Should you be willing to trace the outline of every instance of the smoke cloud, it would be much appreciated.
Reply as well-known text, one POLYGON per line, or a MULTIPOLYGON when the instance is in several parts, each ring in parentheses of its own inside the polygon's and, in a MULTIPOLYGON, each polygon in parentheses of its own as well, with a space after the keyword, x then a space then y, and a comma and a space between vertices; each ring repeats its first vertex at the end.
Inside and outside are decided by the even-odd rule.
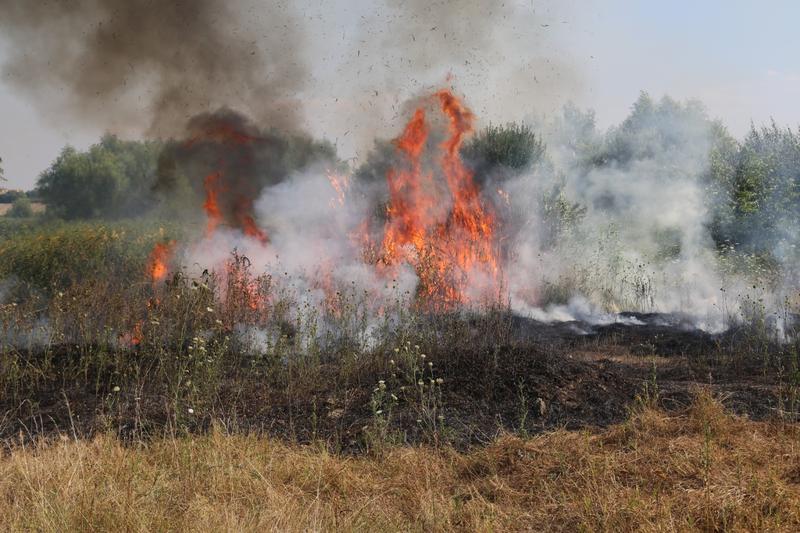
MULTIPOLYGON (((194 190, 209 223, 204 236, 184 246, 182 262, 202 270, 225 262, 233 248, 246 255, 257 271, 285 278, 316 307, 346 284, 365 292, 376 306, 398 294, 413 294, 421 285, 423 268, 447 270, 435 262, 444 254, 478 266, 479 276, 462 268, 464 284, 498 285, 498 292, 517 312, 545 320, 579 319, 592 324, 617 320, 616 311, 635 310, 693 314, 697 326, 716 331, 747 312, 726 295, 745 293, 745 280, 723 274, 709 229, 711 218, 706 180, 717 129, 695 104, 638 102, 629 120, 608 132, 596 131, 593 116, 572 110, 553 121, 533 124, 545 135, 547 159, 517 174, 489 174, 463 179, 458 152, 469 121, 446 157, 447 119, 427 108, 432 134, 417 147, 398 152, 399 142, 380 144, 358 171, 340 173, 335 150, 298 134, 303 105, 316 122, 319 106, 334 99, 337 127, 351 128, 356 146, 372 146, 376 138, 397 138, 416 107, 444 83, 451 83, 479 103, 473 111, 492 120, 515 120, 581 83, 566 59, 553 48, 562 33, 550 28, 567 22, 554 2, 543 12, 518 2, 388 0, 362 15, 338 47, 346 56, 324 66, 324 58, 309 57, 309 48, 327 46, 331 36, 308 31, 307 26, 330 25, 326 17, 349 17, 347 11, 305 5, 303 25, 290 7, 277 1, 250 11, 246 4, 219 1, 75 0, 45 3, 1 0, 0 26, 12 45, 5 79, 58 118, 92 122, 111 129, 143 128, 151 135, 175 137, 162 154, 156 188, 169 192, 183 183, 194 190), (395 241, 402 254, 381 242, 391 218, 408 233, 395 241), (392 166, 402 177, 395 186, 404 188, 392 204, 386 174, 392 166), (421 197, 428 203, 417 214, 397 213, 421 197), (384 256, 365 257, 382 243, 384 256)), ((486 287, 468 286, 450 301, 463 302, 486 287)))
POLYGON ((273 127, 296 128, 300 111, 295 97, 307 78, 307 69, 302 57, 304 33, 287 4, 271 1, 267 14, 247 13, 258 21, 248 26, 231 3, 217 0, 72 0, 41 2, 2 0, 0 7, 0 29, 10 42, 8 63, 4 66, 4 79, 51 117, 80 124, 90 123, 114 131, 147 131, 150 135, 166 136, 180 133, 189 117, 227 105, 273 127))

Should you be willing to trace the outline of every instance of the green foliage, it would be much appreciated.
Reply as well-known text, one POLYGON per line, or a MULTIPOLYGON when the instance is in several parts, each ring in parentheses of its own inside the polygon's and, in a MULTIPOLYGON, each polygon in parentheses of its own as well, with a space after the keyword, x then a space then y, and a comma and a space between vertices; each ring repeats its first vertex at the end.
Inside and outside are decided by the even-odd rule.
POLYGON ((387 174, 389 170, 395 162, 395 147, 390 141, 377 140, 373 148, 368 154, 365 161, 355 170, 354 175, 355 180, 362 183, 385 183, 387 174))
POLYGON ((34 215, 30 200, 26 196, 22 196, 13 202, 12 206, 7 215, 12 218, 28 218, 34 215))
POLYGON ((462 154, 464 158, 476 172, 476 178, 480 181, 485 175, 501 173, 507 176, 528 169, 542 158, 545 152, 545 147, 542 141, 527 124, 510 123, 503 126, 490 125, 479 132, 463 147, 462 154))
POLYGON ((609 131, 601 148, 590 161, 594 166, 603 166, 613 164, 624 166, 637 160, 663 158, 672 155, 680 155, 682 159, 706 158, 710 147, 707 143, 711 133, 719 131, 716 123, 709 119, 701 103, 694 101, 684 103, 678 102, 666 96, 656 103, 646 92, 642 92, 632 107, 631 112, 621 125, 609 131))
POLYGON ((544 243, 544 247, 551 247, 566 234, 573 231, 583 218, 587 210, 585 206, 569 200, 565 192, 563 181, 555 185, 540 198, 540 211, 545 228, 542 228, 544 243))
POLYGON ((153 205, 150 193, 155 177, 156 163, 161 144, 155 141, 123 141, 112 135, 105 135, 98 144, 93 145, 84 153, 67 146, 52 165, 39 177, 37 193, 47 203, 51 214, 68 219, 93 218, 113 218, 135 213, 139 214, 153 205))
POLYGON ((773 250, 780 254, 787 251, 779 251, 796 238, 789 234, 796 223, 800 210, 800 132, 779 128, 774 124, 759 130, 753 128, 745 139, 736 158, 734 171, 728 183, 727 193, 733 216, 723 228, 730 240, 738 243, 747 250, 753 252, 773 250))
POLYGON ((180 229, 154 221, 109 223, 75 222, 49 223, 31 227, 0 240, 0 279, 10 278, 30 284, 41 289, 62 288, 83 279, 140 279, 145 268, 147 258, 155 242, 175 238, 180 229))
POLYGON ((0 203, 14 203, 18 199, 27 196, 25 192, 17 190, 9 190, 0 194, 0 203))

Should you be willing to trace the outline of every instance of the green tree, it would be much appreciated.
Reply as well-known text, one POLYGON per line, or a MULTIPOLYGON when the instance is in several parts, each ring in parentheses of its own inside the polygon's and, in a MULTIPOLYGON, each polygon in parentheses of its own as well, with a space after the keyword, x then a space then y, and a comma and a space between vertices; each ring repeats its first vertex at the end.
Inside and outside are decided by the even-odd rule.
POLYGON ((41 175, 37 183, 37 193, 48 205, 53 214, 69 219, 104 217, 115 217, 142 212, 152 205, 150 192, 155 179, 156 163, 161 143, 151 141, 147 142, 123 141, 112 135, 105 135, 99 143, 92 146, 85 152, 80 152, 71 147, 66 147, 51 166, 41 175))
POLYGON ((0 194, 0 202, 5 204, 12 203, 21 197, 26 196, 25 192, 14 190, 9 190, 0 194))
POLYGON ((719 239, 747 252, 776 254, 784 256, 795 248, 797 237, 796 222, 800 216, 800 131, 780 128, 773 122, 768 126, 760 128, 753 127, 735 152, 727 157, 725 172, 717 182, 717 196, 725 206, 725 216, 718 219, 716 230, 719 239))

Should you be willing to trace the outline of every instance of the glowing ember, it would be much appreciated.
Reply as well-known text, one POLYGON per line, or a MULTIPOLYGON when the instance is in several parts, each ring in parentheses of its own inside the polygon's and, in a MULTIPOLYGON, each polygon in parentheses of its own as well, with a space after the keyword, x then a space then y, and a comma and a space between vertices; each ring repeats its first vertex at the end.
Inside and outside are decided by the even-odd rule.
POLYGON ((404 168, 391 168, 387 174, 390 198, 383 242, 384 261, 390 264, 400 261, 408 262, 415 268, 420 281, 420 293, 433 307, 446 308, 471 301, 476 295, 466 293, 467 288, 478 286, 488 290, 494 289, 497 281, 498 267, 495 238, 495 218, 483 206, 471 172, 462 163, 459 152, 465 136, 472 132, 474 116, 449 90, 442 90, 435 95, 442 112, 448 120, 448 136, 440 145, 439 171, 446 184, 446 193, 434 181, 434 172, 423 170, 423 161, 429 134, 424 108, 417 109, 402 134, 395 142, 398 153, 405 162, 404 168), (443 213, 442 206, 450 206, 443 213))
POLYGON ((502 189, 498 188, 496 192, 502 198, 504 203, 508 206, 510 206, 510 197, 509 193, 502 189))
POLYGON ((131 331, 123 333, 119 335, 119 343, 130 348, 140 345, 143 339, 142 321, 137 321, 134 325, 131 331))

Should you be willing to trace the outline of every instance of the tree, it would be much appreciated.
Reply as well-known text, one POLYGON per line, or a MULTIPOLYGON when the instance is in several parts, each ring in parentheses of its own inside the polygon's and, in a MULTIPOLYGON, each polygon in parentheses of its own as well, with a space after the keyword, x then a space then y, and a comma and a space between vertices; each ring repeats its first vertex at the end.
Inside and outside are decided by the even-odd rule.
POLYGON ((16 190, 8 190, 0 194, 0 203, 7 204, 12 203, 22 196, 26 196, 26 193, 16 190))
POLYGON ((786 259, 797 252, 795 247, 797 238, 796 222, 800 216, 800 131, 779 128, 773 121, 770 126, 759 128, 753 127, 735 152, 729 157, 725 172, 717 182, 717 196, 724 207, 724 217, 718 217, 716 229, 716 239, 752 253, 767 253, 786 259))
POLYGON ((85 152, 80 152, 71 147, 64 148, 56 160, 39 178, 36 192, 48 205, 52 213, 68 219, 103 217, 113 217, 142 212, 151 206, 150 190, 155 179, 156 163, 161 144, 153 141, 143 142, 123 141, 112 135, 105 135, 99 143, 92 146, 85 152))

